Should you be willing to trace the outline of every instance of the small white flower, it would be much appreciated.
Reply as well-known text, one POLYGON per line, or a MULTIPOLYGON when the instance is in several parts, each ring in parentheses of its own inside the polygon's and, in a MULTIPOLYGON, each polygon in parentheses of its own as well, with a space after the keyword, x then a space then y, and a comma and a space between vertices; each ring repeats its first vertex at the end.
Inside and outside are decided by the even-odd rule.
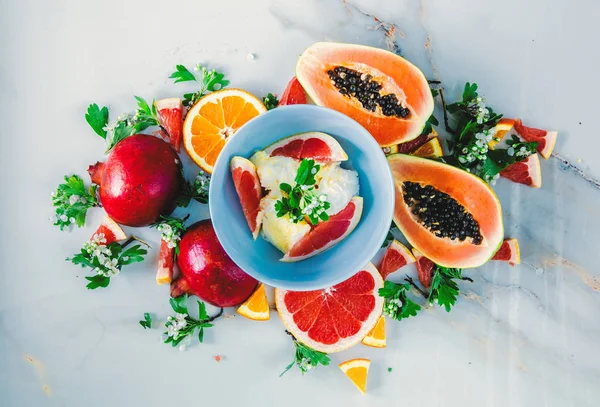
POLYGON ((188 348, 191 343, 191 338, 190 336, 186 336, 180 343, 178 347, 179 351, 184 351, 188 348))
POLYGON ((305 191, 308 190, 309 186, 307 185, 302 185, 301 188, 301 190, 305 191))
POLYGON ((313 175, 317 173, 317 169, 313 167, 311 170, 311 174, 313 174, 313 175))
POLYGON ((464 164, 467 161, 464 156, 459 156, 458 159, 459 162, 464 164))
POLYGON ((71 197, 69 199, 69 203, 70 205, 74 205, 75 203, 79 202, 79 196, 77 195, 71 195, 71 197))
POLYGON ((510 156, 514 156, 515 155, 515 151, 513 147, 509 147, 507 150, 507 154, 510 156))
POLYGON ((322 202, 325 202, 327 200, 327 196, 324 194, 323 194, 319 196, 319 200, 322 202))
POLYGON ((69 220, 70 223, 73 224, 77 221, 76 220, 74 217, 70 217, 69 220))
POLYGON ((179 332, 176 326, 172 324, 169 324, 167 327, 167 335, 170 337, 176 337, 176 336, 179 332))
POLYGON ((53 222, 53 223, 57 223, 58 219, 56 215, 54 215, 50 217, 49 220, 53 222))
POLYGON ((63 215, 60 216, 60 220, 63 222, 67 222, 68 221, 68 217, 67 216, 63 214, 63 215))
POLYGON ((53 198, 57 196, 57 191, 55 190, 51 192, 51 197, 53 198))

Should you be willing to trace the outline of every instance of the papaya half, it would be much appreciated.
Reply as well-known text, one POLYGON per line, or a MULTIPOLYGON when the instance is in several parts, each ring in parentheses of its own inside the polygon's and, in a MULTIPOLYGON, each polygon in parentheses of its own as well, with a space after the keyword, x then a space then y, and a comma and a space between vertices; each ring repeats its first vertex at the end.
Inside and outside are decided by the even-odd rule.
POLYGON ((493 190, 481 179, 465 171, 437 161, 404 154, 394 154, 387 157, 395 183, 395 201, 394 222, 412 246, 432 261, 444 267, 469 268, 481 266, 495 254, 503 241, 503 230, 502 209, 499 201, 493 190))
POLYGON ((383 148, 412 140, 419 136, 434 108, 434 102, 428 82, 422 72, 415 66, 403 58, 393 53, 373 47, 351 44, 320 42, 312 45, 302 53, 296 67, 296 77, 315 104, 336 110, 349 116, 366 128, 383 148))

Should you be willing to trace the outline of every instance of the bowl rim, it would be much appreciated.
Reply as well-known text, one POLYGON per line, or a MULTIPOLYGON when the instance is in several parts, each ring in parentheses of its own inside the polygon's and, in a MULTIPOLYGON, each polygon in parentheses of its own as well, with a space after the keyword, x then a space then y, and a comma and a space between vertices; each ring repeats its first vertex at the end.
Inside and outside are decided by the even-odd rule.
MULTIPOLYGON (((239 259, 235 250, 228 250, 228 243, 224 244, 223 233, 213 220, 215 204, 213 199, 211 199, 217 186, 215 182, 211 182, 209 189, 209 213, 217 238, 225 251, 235 264, 248 274, 260 282, 277 288, 298 291, 308 291, 322 289, 341 283, 359 271, 373 259, 379 251, 388 233, 388 227, 377 236, 372 235, 365 244, 360 256, 355 256, 363 259, 367 259, 364 263, 357 261, 349 269, 347 273, 341 273, 339 277, 330 279, 325 282, 316 282, 328 279, 304 280, 275 279, 254 270, 248 271, 244 265, 244 259, 239 259), (369 249, 370 244, 374 245, 369 249)), ((297 114, 310 114, 306 112, 315 111, 324 112, 339 120, 350 122, 368 136, 363 142, 374 144, 381 153, 381 159, 387 164, 386 157, 378 143, 362 125, 352 118, 338 111, 325 107, 305 104, 283 106, 272 109, 254 118, 242 126, 225 146, 223 150, 227 149, 228 144, 244 129, 251 124, 255 126, 257 121, 267 120, 271 116, 280 114, 284 111, 297 110, 297 114)), ((379 217, 380 223, 391 224, 393 220, 395 201, 395 188, 390 165, 384 165, 384 171, 378 176, 388 178, 382 182, 387 185, 389 192, 388 201, 389 213, 379 217)), ((219 154, 212 174, 223 172, 222 180, 228 174, 229 162, 224 163, 228 154, 219 154)), ((335 245, 344 245, 345 239, 335 245)), ((385 199, 383 196, 377 199, 385 199)), ((317 129, 313 131, 321 131, 317 129)))

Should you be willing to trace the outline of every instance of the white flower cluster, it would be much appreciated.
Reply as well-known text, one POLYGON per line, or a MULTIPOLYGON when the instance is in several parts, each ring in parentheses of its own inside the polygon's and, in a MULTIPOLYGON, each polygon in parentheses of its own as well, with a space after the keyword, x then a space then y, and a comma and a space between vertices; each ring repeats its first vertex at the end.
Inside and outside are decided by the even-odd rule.
POLYGON ((112 251, 105 245, 107 241, 103 233, 99 233, 94 235, 90 241, 84 244, 83 249, 89 254, 97 259, 101 266, 93 269, 94 273, 107 277, 113 277, 119 274, 118 261, 117 257, 112 257, 113 255, 112 251))
POLYGON ((525 146, 521 146, 518 150, 516 150, 512 147, 507 148, 507 154, 510 156, 524 157, 528 157, 531 153, 525 146))
POLYGON ((395 317, 398 311, 403 305, 402 301, 398 298, 396 298, 388 300, 387 304, 385 307, 384 312, 387 316, 391 317, 395 317))
POLYGON ((500 177, 500 174, 495 174, 494 176, 490 177, 488 174, 484 175, 484 180, 491 185, 495 185, 497 181, 500 177))
POLYGON ((138 118, 137 115, 137 111, 135 115, 129 113, 125 113, 118 116, 117 120, 110 123, 103 127, 103 130, 109 132, 114 132, 115 129, 119 123, 120 122, 125 122, 126 125, 133 125, 138 118))
POLYGON ((161 232, 161 239, 167 242, 169 248, 175 248, 177 245, 179 240, 181 239, 180 232, 167 223, 163 223, 158 225, 157 229, 161 232))
POLYGON ((477 160, 484 161, 489 150, 488 143, 492 141, 495 133, 495 129, 488 129, 475 135, 475 142, 467 146, 462 148, 461 152, 462 154, 458 156, 458 161, 462 164, 468 164, 473 162, 477 160))
POLYGON ((481 124, 488 120, 489 116, 489 108, 488 110, 485 103, 485 99, 481 97, 478 97, 469 103, 469 108, 474 112, 476 116, 476 120, 478 124, 481 124))
MULTIPOLYGON (((87 200, 85 197, 77 195, 72 195, 67 199, 67 195, 56 190, 51 193, 52 202, 53 206, 63 207, 72 206, 78 203, 87 204, 87 200)), ((73 224, 77 221, 74 217, 70 217, 63 213, 64 214, 59 215, 57 214, 50 217, 49 220, 55 224, 59 222, 73 224)))
MULTIPOLYGON (((176 313, 175 317, 169 316, 165 325, 167 329, 167 337, 171 337, 175 340, 179 339, 183 335, 187 335, 187 333, 182 333, 182 331, 188 324, 186 319, 188 315, 186 314, 176 313)), ((188 334, 179 344, 179 350, 183 351, 187 349, 191 342, 191 338, 188 334)))
POLYGON ((52 223, 56 224, 59 220, 63 223, 65 223, 70 222, 68 223, 73 224, 77 221, 76 220, 74 217, 68 217, 67 215, 63 214, 59 216, 55 215, 49 217, 49 219, 52 223))
MULTIPOLYGON (((310 199, 310 202, 306 205, 302 211, 303 214, 307 215, 311 215, 318 216, 325 211, 325 205, 327 198, 326 194, 317 195, 311 194, 307 194, 306 198, 310 199)), ((306 185, 302 185, 301 188, 304 192, 310 187, 306 185)))
POLYGON ((312 364, 310 359, 303 357, 299 363, 298 361, 298 365, 301 370, 301 371, 306 372, 315 368, 316 366, 312 364))
POLYGON ((194 187, 195 189, 197 194, 202 195, 208 195, 210 184, 210 175, 207 173, 201 170, 197 176, 196 177, 194 183, 194 187))

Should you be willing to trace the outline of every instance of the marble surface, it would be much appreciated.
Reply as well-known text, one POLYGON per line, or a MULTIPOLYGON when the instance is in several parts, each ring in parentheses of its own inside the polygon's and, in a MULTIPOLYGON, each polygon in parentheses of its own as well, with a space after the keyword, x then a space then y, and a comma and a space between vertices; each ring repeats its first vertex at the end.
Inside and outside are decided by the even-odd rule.
MULTIPOLYGON (((3 240, 0 246, 0 406, 160 406, 173 405, 324 406, 598 406, 600 395, 600 273, 597 263, 600 224, 598 139, 595 127, 599 82, 594 79, 597 71, 600 4, 593 0, 503 0, 376 0, 142 1, 0 0, 0 179, 3 240), (332 357, 333 367, 318 369, 303 377, 296 370, 279 379, 278 375, 293 357, 292 345, 276 315, 267 323, 255 323, 239 317, 223 318, 206 336, 206 343, 181 352, 159 343, 160 329, 144 330, 136 323, 145 311, 164 319, 168 313, 168 288, 154 284, 155 250, 146 261, 125 271, 106 290, 86 291, 83 272, 63 260, 78 249, 102 217, 102 210, 91 211, 86 228, 62 234, 46 220, 51 213, 49 194, 66 172, 84 174, 88 164, 102 157, 103 143, 87 126, 82 115, 90 102, 106 103, 115 113, 134 109, 133 94, 159 98, 183 93, 187 85, 173 85, 167 78, 175 64, 204 63, 224 70, 233 84, 259 95, 281 91, 292 74, 297 56, 305 47, 317 40, 356 42, 392 49, 418 64, 430 79, 441 79, 452 98, 466 80, 478 82, 494 109, 560 131, 556 151, 561 157, 542 162, 544 188, 536 190, 502 181, 496 186, 505 210, 506 233, 520 240, 524 264, 513 268, 497 263, 467 272, 476 282, 462 284, 462 295, 452 313, 429 307, 419 317, 388 325, 388 349, 378 350, 359 346, 332 357), (368 396, 361 396, 334 365, 355 355, 372 359, 368 396)), ((207 209, 199 204, 192 208, 196 220, 207 216, 207 209)), ((156 247, 157 233, 135 231, 156 247)))

